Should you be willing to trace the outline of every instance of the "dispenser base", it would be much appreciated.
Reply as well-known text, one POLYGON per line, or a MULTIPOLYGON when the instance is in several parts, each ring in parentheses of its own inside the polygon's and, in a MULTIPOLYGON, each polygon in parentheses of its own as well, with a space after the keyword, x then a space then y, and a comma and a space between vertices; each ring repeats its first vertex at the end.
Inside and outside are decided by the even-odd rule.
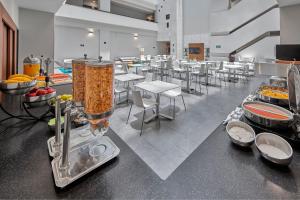
POLYGON ((56 187, 62 188, 68 185, 97 168, 101 166, 119 155, 120 149, 113 143, 109 137, 105 136, 101 137, 95 137, 95 139, 89 143, 84 144, 80 146, 75 147, 69 151, 69 166, 67 170, 63 170, 60 168, 61 158, 62 157, 58 157, 51 162, 56 187))
MULTIPOLYGON (((85 125, 87 126, 79 127, 81 128, 72 129, 70 134, 71 134, 70 144, 71 148, 71 149, 79 145, 79 144, 82 145, 82 143, 91 141, 92 140, 96 137, 90 133, 90 125, 85 125)), ((59 153, 56 153, 55 147, 55 136, 48 139, 47 143, 48 147, 48 150, 50 157, 59 157, 62 151, 62 145, 59 153)))

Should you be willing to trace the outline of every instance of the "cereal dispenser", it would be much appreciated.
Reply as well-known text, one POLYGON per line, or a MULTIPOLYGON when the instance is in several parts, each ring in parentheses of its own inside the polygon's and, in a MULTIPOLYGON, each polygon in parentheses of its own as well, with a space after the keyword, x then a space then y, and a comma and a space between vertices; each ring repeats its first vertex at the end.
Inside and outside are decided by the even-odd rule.
POLYGON ((62 151, 60 156, 55 158, 52 162, 52 166, 56 187, 64 187, 107 162, 116 157, 120 151, 118 147, 106 136, 102 136, 108 131, 109 119, 113 112, 114 108, 114 70, 113 63, 109 62, 102 62, 100 58, 98 62, 84 62, 81 71, 84 75, 75 77, 75 80, 85 80, 79 84, 80 81, 75 83, 73 78, 73 93, 78 95, 74 101, 83 103, 84 111, 88 118, 89 125, 83 128, 77 130, 75 129, 71 130, 71 122, 73 117, 71 110, 74 105, 75 104, 69 101, 65 111, 65 118, 64 131, 62 141, 62 151), (84 135, 90 139, 87 139, 80 136, 83 132, 88 133, 84 135), (72 139, 72 135, 77 135, 76 139, 72 139))
POLYGON ((85 83, 86 88, 85 93, 84 109, 90 123, 92 134, 99 128, 105 131, 109 124, 108 121, 109 117, 113 114, 114 98, 114 68, 112 63, 106 62, 101 62, 99 63, 87 63, 85 73, 86 78, 85 83))

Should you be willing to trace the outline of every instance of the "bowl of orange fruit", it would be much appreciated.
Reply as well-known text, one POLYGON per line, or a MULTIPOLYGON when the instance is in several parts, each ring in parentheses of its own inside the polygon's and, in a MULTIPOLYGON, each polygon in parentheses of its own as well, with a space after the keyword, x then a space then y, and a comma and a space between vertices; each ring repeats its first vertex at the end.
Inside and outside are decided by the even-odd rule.
POLYGON ((12 75, 6 80, 0 82, 0 90, 5 93, 7 94, 14 95, 21 95, 25 94, 33 88, 34 88, 37 82, 36 82, 35 78, 22 74, 16 74, 12 75))

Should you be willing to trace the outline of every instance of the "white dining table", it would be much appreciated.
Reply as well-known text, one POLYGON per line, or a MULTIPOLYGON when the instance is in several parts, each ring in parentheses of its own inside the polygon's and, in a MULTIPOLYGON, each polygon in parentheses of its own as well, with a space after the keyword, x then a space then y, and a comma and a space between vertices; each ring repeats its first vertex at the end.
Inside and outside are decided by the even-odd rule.
POLYGON ((151 121, 160 117, 160 116, 167 119, 174 120, 174 117, 164 114, 160 113, 160 95, 165 92, 171 90, 176 89, 181 87, 178 85, 162 81, 156 80, 158 81, 145 82, 139 83, 135 85, 136 88, 152 93, 156 95, 156 101, 157 105, 156 106, 156 111, 155 115, 151 116, 151 117, 145 120, 145 123, 149 123, 151 121))
POLYGON ((190 69, 197 65, 197 63, 195 62, 183 62, 182 64, 186 69, 186 80, 187 84, 185 89, 182 90, 186 92, 188 93, 192 93, 191 89, 190 88, 190 69))
POLYGON ((126 83, 126 100, 124 100, 128 102, 129 100, 130 83, 130 82, 145 79, 145 77, 140 75, 134 74, 133 74, 129 73, 131 74, 126 74, 115 76, 115 80, 125 83, 126 83))
POLYGON ((237 70, 239 70, 243 69, 243 66, 242 65, 230 64, 225 64, 224 67, 226 69, 228 69, 229 73, 228 81, 231 82, 237 82, 236 73, 237 70))

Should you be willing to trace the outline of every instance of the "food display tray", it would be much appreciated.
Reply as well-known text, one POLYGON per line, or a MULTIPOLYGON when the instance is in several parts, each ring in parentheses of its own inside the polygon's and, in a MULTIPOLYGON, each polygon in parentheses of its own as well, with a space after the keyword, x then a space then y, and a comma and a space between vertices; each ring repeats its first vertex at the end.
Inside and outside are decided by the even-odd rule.
POLYGON ((56 97, 56 92, 52 92, 52 93, 40 96, 30 97, 25 97, 25 98, 24 102, 31 107, 39 107, 43 106, 48 105, 48 100, 52 99, 52 98, 56 97))
POLYGON ((84 145, 78 147, 74 149, 69 152, 69 164, 67 168, 63 169, 60 168, 61 161, 61 157, 56 158, 51 162, 56 187, 63 188, 80 178, 111 160, 119 155, 120 150, 111 140, 111 139, 106 136, 103 137, 98 137, 93 141, 84 145))
POLYGON ((293 147, 298 147, 299 149, 300 141, 300 133, 298 133, 295 129, 291 127, 283 129, 276 129, 264 127, 250 120, 243 115, 240 119, 240 121, 247 123, 249 125, 255 130, 256 134, 263 133, 263 132, 272 133, 277 135, 287 140, 293 147))

